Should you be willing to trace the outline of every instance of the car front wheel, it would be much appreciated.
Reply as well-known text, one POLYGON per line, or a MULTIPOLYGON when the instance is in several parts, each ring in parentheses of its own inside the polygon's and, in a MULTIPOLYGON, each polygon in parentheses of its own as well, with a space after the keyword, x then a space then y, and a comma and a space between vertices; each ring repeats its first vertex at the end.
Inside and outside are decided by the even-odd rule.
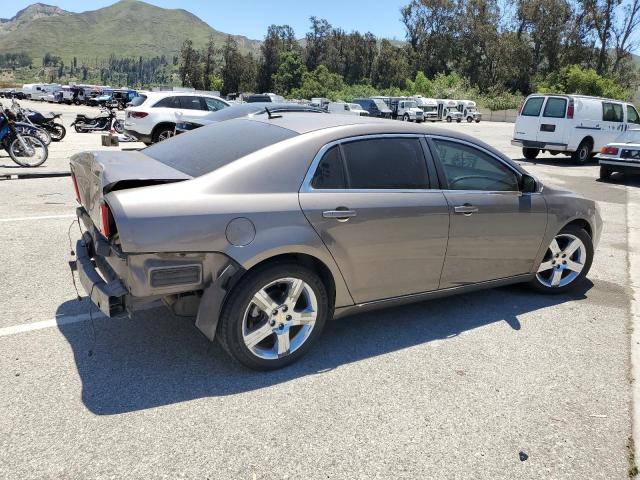
POLYGON ((535 277, 530 284, 535 290, 544 293, 563 293, 578 286, 587 274, 591 266, 593 258, 593 245, 591 237, 582 227, 571 225, 561 230, 552 240, 538 269, 535 277))
POLYGON ((307 352, 317 340, 330 314, 330 304, 325 286, 320 278, 314 271, 294 263, 270 265, 247 274, 233 290, 222 311, 216 337, 224 349, 235 359, 247 367, 257 370, 271 370, 283 367, 295 361, 307 352))

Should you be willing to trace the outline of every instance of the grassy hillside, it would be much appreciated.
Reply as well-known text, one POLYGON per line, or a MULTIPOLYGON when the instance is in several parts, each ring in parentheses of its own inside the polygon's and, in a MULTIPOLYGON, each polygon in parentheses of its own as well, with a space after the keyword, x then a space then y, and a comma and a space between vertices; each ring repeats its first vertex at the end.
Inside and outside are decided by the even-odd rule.
MULTIPOLYGON (((106 58, 113 54, 119 57, 129 56, 155 57, 164 53, 169 59, 179 53, 180 47, 186 38, 192 39, 196 47, 203 47, 211 34, 220 48, 226 37, 225 33, 213 29, 193 14, 181 9, 173 10, 165 9, 135 0, 122 0, 108 7, 93 11, 37 18, 22 23, 19 29, 7 32, 0 31, 0 53, 26 51, 33 59, 36 66, 47 51, 62 58, 67 63, 75 55, 79 61, 106 58)), ((235 36, 242 51, 257 51, 260 43, 240 36, 235 36)))

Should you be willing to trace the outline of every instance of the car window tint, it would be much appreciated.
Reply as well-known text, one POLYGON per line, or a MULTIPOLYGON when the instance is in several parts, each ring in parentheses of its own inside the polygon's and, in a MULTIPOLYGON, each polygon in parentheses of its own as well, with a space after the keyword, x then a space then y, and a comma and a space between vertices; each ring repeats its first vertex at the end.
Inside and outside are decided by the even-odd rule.
POLYGON ((345 182, 344 171, 340 150, 338 146, 334 146, 325 153, 317 168, 311 183, 312 188, 317 189, 344 189, 346 186, 345 182))
POLYGON ((204 108, 201 102, 200 97, 192 96, 183 96, 179 98, 180 108, 190 110, 203 110, 204 108))
POLYGON ((544 102, 544 97, 534 97, 527 100, 522 110, 521 115, 526 116, 539 116, 542 106, 544 102))
POLYGON ((423 189, 428 188, 428 178, 425 158, 419 140, 415 138, 382 138, 378 139, 356 141, 343 144, 343 149, 348 176, 349 188, 354 189, 423 189))
POLYGON ((450 190, 510 191, 519 191, 517 176, 509 167, 490 155, 480 150, 467 145, 443 140, 435 139, 434 141, 439 159, 444 171, 446 181, 450 190))
POLYGON ((214 98, 203 97, 206 107, 207 110, 213 112, 220 110, 228 106, 221 101, 214 98))
POLYGON ((629 105, 627 105, 627 120, 629 123, 640 124, 640 118, 637 111, 636 110, 633 106, 629 105))
POLYGON ((559 98, 549 97, 546 103, 544 108, 543 117, 560 118, 564 118, 566 109, 567 100, 563 98, 559 98))
POLYGON ((605 102, 602 103, 603 111, 603 121, 619 122, 623 122, 623 109, 621 104, 605 102))
POLYGON ((180 108, 178 102, 178 97, 167 97, 163 99, 162 99, 155 104, 153 108, 180 108))
POLYGON ((297 132, 271 124, 241 119, 236 119, 216 123, 194 130, 188 134, 179 135, 142 150, 144 154, 164 164, 193 177, 204 175, 245 156, 266 147, 296 136, 297 132))

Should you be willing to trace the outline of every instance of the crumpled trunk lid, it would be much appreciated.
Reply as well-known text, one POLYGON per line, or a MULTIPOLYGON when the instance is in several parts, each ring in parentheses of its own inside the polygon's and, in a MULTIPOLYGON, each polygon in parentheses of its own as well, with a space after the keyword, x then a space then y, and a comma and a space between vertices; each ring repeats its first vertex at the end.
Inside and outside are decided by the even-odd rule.
POLYGON ((116 151, 94 151, 78 153, 70 158, 70 165, 72 174, 75 178, 81 203, 88 213, 95 225, 100 225, 100 206, 105 195, 111 191, 142 187, 187 180, 193 178, 160 162, 159 162, 141 152, 135 151, 128 152, 116 151))

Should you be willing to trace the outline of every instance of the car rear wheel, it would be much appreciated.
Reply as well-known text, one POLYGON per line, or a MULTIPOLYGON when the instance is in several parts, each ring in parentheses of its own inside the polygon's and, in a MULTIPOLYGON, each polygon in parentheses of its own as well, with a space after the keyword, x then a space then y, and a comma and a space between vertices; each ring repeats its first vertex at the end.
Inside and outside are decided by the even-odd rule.
POLYGON ((259 370, 271 370, 281 368, 295 361, 307 352, 317 340, 330 314, 330 305, 326 289, 322 281, 316 273, 309 269, 294 263, 270 265, 250 273, 235 286, 222 311, 216 337, 224 349, 235 359, 249 368, 259 370))
POLYGON ((599 178, 602 180, 609 180, 613 172, 612 170, 605 166, 600 166, 599 178))
POLYGON ((175 132, 175 129, 171 127, 166 126, 160 128, 155 132, 154 139, 154 143, 157 143, 168 139, 174 136, 175 132))
POLYGON ((540 150, 539 149, 529 148, 523 148, 522 151, 523 155, 525 159, 532 160, 536 158, 540 152, 540 150))
POLYGON ((538 269, 535 277, 529 284, 536 290, 543 293, 562 293, 577 287, 587 274, 591 266, 593 258, 593 245, 591 237, 584 229, 578 226, 570 225, 561 230, 552 240, 538 269))
POLYGON ((580 165, 584 165, 590 160, 593 146, 591 141, 585 138, 580 144, 577 150, 570 155, 574 163, 580 165))

